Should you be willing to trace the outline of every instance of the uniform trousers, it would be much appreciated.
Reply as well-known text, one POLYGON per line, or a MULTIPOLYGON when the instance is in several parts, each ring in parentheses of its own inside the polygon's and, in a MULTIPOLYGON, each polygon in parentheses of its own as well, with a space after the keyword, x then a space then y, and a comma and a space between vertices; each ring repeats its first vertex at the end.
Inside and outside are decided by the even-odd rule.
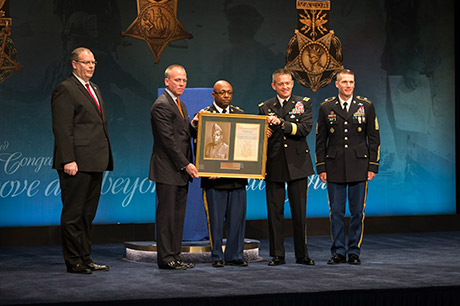
MULTIPOLYGON (((270 256, 285 256, 283 223, 284 219, 284 210, 286 193, 285 182, 280 182, 266 181, 266 190, 269 230, 269 236, 270 256)), ((308 186, 308 180, 307 177, 287 182, 287 190, 291 212, 293 227, 294 246, 296 258, 300 259, 308 256, 306 245, 306 206, 308 186)))
POLYGON ((246 187, 232 189, 221 189, 211 188, 203 189, 205 208, 208 216, 209 236, 211 247, 211 261, 225 260, 226 262, 243 259, 243 254, 246 216, 246 187), (224 219, 226 222, 226 239, 225 254, 222 249, 223 243, 224 219))
POLYGON ((170 185, 156 182, 156 186, 157 200, 158 200, 156 210, 156 228, 157 250, 157 265, 164 265, 172 261, 181 260, 180 256, 182 244, 183 230, 188 189, 188 183, 183 186, 170 185))
POLYGON ((61 237, 63 254, 66 265, 73 265, 80 264, 85 265, 92 262, 90 257, 92 238, 92 223, 95 217, 99 201, 102 183, 102 176, 103 172, 86 172, 78 171, 75 176, 68 175, 61 170, 58 170, 61 192, 61 197, 63 205, 61 216, 61 237))
POLYGON ((363 237, 364 217, 365 204, 367 195, 367 181, 360 182, 344 183, 337 183, 327 182, 330 211, 331 234, 332 242, 331 253, 346 256, 347 252, 350 256, 350 254, 360 255, 360 249, 363 237), (348 199, 350 214, 350 219, 348 235, 348 251, 346 247, 345 236, 345 211, 347 195, 348 190, 348 199))

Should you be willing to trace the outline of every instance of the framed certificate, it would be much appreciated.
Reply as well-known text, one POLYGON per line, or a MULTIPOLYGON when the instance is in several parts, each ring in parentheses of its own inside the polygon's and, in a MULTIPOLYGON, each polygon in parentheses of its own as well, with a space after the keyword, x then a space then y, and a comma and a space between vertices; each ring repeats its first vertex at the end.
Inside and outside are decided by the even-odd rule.
POLYGON ((265 179, 265 172, 267 144, 267 134, 268 124, 266 120, 267 116, 239 114, 199 113, 199 119, 197 140, 196 147, 196 165, 199 176, 208 177, 214 176, 223 177, 265 179))

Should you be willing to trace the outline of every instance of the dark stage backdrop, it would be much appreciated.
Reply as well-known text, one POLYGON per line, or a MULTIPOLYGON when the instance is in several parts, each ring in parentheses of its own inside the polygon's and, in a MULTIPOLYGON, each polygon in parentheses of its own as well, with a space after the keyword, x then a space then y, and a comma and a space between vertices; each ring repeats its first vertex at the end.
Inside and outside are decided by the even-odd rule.
MULTIPOLYGON (((57 174, 51 167, 53 144, 50 109, 50 95, 55 85, 71 74, 69 54, 73 48, 84 45, 92 49, 98 62, 93 80, 101 88, 108 111, 110 136, 114 151, 115 171, 105 173, 96 223, 154 223, 155 184, 147 179, 152 142, 149 111, 160 87, 164 87, 164 70, 169 64, 178 63, 187 67, 189 88, 210 88, 217 79, 227 79, 234 87, 234 103, 249 113, 257 113, 257 104, 275 95, 270 85, 272 72, 285 64, 284 56, 287 45, 297 26, 297 13, 294 0, 256 0, 252 1, 206 0, 178 0, 178 19, 193 38, 169 43, 157 65, 145 41, 120 36, 137 16, 136 1, 70 0, 15 0, 10 2, 10 14, 13 19, 12 36, 23 70, 14 73, 0 85, 0 227, 47 225, 59 225, 61 205, 57 174)), ((356 93, 373 100, 378 115, 381 134, 381 165, 379 174, 369 185, 366 216, 434 214, 452 214, 456 211, 455 186, 454 30, 454 1, 368 0, 332 0, 329 26, 343 42, 344 66, 356 72, 356 93)), ((310 179, 307 216, 312 217, 327 217, 329 212, 325 187, 314 174, 310 179)), ((248 196, 248 219, 266 219, 264 181, 250 180, 248 196)), ((337 92, 333 84, 314 93, 296 83, 293 94, 312 97, 315 123, 320 103, 337 92)), ((314 127, 308 141, 313 153, 315 140, 314 127)))

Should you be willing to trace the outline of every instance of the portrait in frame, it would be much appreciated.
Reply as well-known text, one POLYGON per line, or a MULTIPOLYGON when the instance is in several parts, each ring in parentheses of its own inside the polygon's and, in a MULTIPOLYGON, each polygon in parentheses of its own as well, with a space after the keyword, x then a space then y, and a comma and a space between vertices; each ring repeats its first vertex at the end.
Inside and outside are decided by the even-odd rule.
POLYGON ((208 177, 257 178, 255 179, 265 179, 265 174, 268 124, 265 116, 258 115, 236 114, 204 113, 199 113, 198 132, 196 146, 196 165, 199 176, 208 177))

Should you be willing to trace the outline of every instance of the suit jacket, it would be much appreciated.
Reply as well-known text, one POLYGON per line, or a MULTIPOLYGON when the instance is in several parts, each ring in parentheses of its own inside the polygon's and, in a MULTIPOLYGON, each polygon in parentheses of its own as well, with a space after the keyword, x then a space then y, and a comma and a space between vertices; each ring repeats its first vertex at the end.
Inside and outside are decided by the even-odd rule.
MULTIPOLYGON (((201 179, 201 188, 229 189, 241 188, 247 185, 247 179, 233 178, 221 178, 212 180, 203 176, 201 179)), ((229 108, 229 113, 242 114, 245 112, 236 106, 230 105, 229 108)), ((213 104, 210 106, 203 109, 212 113, 218 113, 218 111, 213 104)))
POLYGON ((336 183, 344 183, 362 181, 367 181, 367 171, 378 172, 380 156, 380 142, 378 121, 375 112, 373 103, 365 97, 354 96, 348 112, 342 110, 338 97, 332 97, 324 101, 320 106, 316 131, 316 147, 315 162, 318 173, 327 172, 327 180, 336 183))
POLYGON ((69 162, 76 161, 79 171, 100 172, 107 170, 113 170, 113 159, 109 140, 105 105, 98 87, 90 81, 90 85, 94 91, 100 104, 102 115, 99 111, 95 102, 87 90, 76 77, 72 74, 69 78, 60 83, 53 92, 51 102, 53 132, 55 137, 53 159, 53 168, 59 170, 63 170, 63 166, 69 162))
POLYGON ((273 135, 268 139, 267 162, 266 171, 267 173, 266 180, 270 181, 279 182, 284 181, 282 173, 283 171, 284 162, 280 162, 284 156, 287 166, 288 180, 293 180, 307 177, 308 176, 314 174, 313 165, 311 160, 310 151, 306 139, 312 128, 313 119, 312 114, 312 104, 309 98, 303 98, 293 95, 283 108, 276 97, 259 104, 259 115, 274 115, 281 119, 284 124, 284 129, 279 126, 269 126, 273 131, 273 135))
POLYGON ((191 143, 191 128, 190 121, 185 104, 181 101, 181 108, 185 118, 183 118, 176 103, 168 93, 164 91, 153 104, 151 108, 151 124, 154 141, 150 164, 149 179, 156 182, 166 184, 178 186, 186 185, 191 178, 186 172, 185 168, 188 164, 193 162, 191 143))

